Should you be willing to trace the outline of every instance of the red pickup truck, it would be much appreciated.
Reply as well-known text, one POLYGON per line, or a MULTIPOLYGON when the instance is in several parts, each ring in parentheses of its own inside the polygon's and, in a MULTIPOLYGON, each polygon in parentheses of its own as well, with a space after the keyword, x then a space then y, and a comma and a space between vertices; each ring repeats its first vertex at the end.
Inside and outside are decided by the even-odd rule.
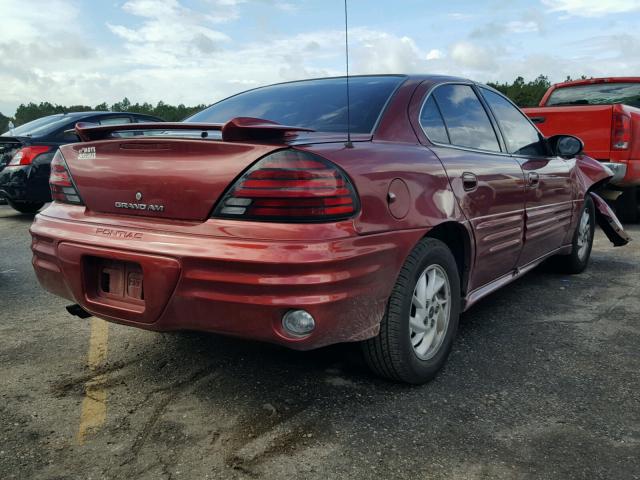
POLYGON ((622 193, 615 201, 615 206, 623 220, 635 223, 639 218, 638 206, 640 187, 640 77, 616 77, 579 80, 555 84, 546 92, 537 108, 527 108, 523 109, 546 137, 558 134, 572 134, 582 139, 585 145, 585 153, 597 160, 604 163, 615 173, 610 183, 612 189, 622 193))

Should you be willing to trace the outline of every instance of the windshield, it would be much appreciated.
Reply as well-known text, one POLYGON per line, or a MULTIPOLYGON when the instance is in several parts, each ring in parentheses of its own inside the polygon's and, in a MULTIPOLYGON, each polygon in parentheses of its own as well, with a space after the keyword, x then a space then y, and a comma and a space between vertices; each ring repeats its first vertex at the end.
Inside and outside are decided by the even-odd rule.
POLYGON ((68 115, 58 114, 60 115, 52 115, 40 118, 24 124, 4 133, 3 136, 37 136, 46 135, 72 120, 68 115))
MULTIPOLYGON (((287 83, 263 87, 233 96, 219 102, 185 120, 187 122, 224 123, 236 117, 250 117, 266 119, 285 125, 309 128, 320 132, 347 132, 347 113, 346 78, 328 78, 287 83)), ((387 101, 404 78, 400 76, 367 76, 349 78, 351 133, 371 133, 387 101)))
POLYGON ((624 104, 636 107, 640 107, 640 82, 638 83, 609 83, 582 85, 560 88, 553 91, 547 103, 547 106, 560 105, 591 105, 614 104, 624 104))

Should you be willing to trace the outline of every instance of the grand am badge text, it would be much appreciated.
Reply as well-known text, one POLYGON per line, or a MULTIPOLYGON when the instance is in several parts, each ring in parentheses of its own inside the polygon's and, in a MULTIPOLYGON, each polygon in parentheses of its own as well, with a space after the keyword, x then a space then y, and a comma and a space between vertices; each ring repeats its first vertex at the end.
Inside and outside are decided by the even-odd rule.
POLYGON ((115 207, 117 208, 137 210, 142 210, 160 212, 164 212, 164 205, 151 204, 139 203, 119 202, 115 202, 115 207))
POLYGON ((78 154, 78 160, 92 160, 96 158, 96 151, 95 147, 84 147, 79 149, 78 154))

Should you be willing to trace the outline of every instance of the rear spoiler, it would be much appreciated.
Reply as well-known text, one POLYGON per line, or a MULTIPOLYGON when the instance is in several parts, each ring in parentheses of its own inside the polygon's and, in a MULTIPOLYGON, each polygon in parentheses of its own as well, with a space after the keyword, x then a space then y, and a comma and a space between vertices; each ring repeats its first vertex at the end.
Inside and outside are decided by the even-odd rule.
POLYGON ((223 124, 215 123, 161 122, 139 123, 115 125, 97 125, 92 123, 78 122, 75 126, 75 131, 82 141, 93 141, 111 138, 113 132, 132 131, 192 131, 201 132, 202 138, 206 138, 206 131, 221 131, 223 141, 231 141, 270 140, 274 141, 282 140, 287 136, 294 135, 298 132, 312 132, 312 129, 300 127, 282 125, 268 120, 248 117, 237 117, 223 124))

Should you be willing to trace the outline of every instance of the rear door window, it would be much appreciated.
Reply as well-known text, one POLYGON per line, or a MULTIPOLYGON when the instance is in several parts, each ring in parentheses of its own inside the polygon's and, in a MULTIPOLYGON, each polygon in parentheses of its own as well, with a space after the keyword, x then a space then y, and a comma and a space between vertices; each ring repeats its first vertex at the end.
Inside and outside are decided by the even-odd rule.
POLYGON ((435 98, 443 117, 449 136, 452 145, 494 152, 501 151, 496 133, 484 108, 471 86, 452 84, 437 87, 432 94, 435 98))
POLYGON ((482 94, 491 109, 497 120, 504 137, 509 152, 516 155, 533 156, 546 156, 547 153, 542 142, 538 131, 531 124, 520 110, 499 94, 484 88, 481 88, 482 94))
POLYGON ((429 96, 423 107, 420 117, 420 123, 429 140, 433 142, 446 144, 450 143, 449 137, 442 117, 439 109, 435 102, 433 96, 429 96))

